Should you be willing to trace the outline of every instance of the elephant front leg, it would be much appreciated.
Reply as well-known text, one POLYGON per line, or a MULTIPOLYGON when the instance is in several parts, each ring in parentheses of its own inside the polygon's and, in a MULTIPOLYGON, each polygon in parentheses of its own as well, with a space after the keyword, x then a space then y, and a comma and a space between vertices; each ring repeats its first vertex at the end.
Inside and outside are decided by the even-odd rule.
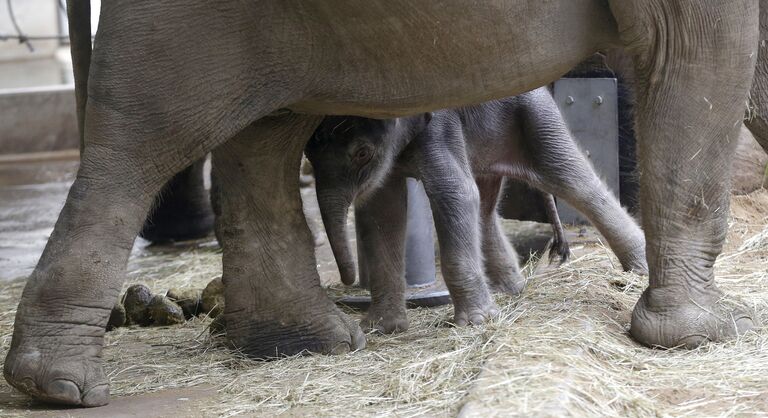
POLYGON ((636 108, 641 170, 641 205, 646 235, 650 282, 633 312, 630 331, 634 338, 649 346, 673 347, 678 346, 692 347, 741 333, 754 327, 752 315, 740 302, 725 297, 715 284, 713 268, 726 234, 729 203, 730 169, 755 61, 757 41, 757 2, 745 0, 687 0, 674 2, 654 1, 656 7, 646 8, 636 2, 612 1, 612 6, 627 44, 636 59, 635 64, 641 87, 636 108))
POLYGON ((153 154, 148 152, 155 138, 136 137, 132 125, 108 106, 95 102, 89 104, 88 145, 84 149, 78 174, 42 256, 26 284, 16 314, 12 339, 3 370, 5 379, 14 387, 39 400, 69 405, 99 406, 109 401, 109 380, 103 371, 101 355, 105 330, 110 313, 119 296, 130 251, 153 198, 171 175, 202 155, 153 154))
POLYGON ((249 356, 263 358, 295 354, 307 351, 326 353, 341 353, 364 348, 365 338, 359 326, 337 308, 322 289, 316 267, 313 242, 302 208, 297 175, 304 145, 320 121, 318 117, 289 115, 281 117, 268 117, 260 120, 214 151, 213 169, 217 180, 222 215, 217 219, 217 232, 223 248, 223 272, 226 332, 231 343, 249 356))
POLYGON ((365 265, 372 298, 371 306, 360 324, 364 330, 376 330, 383 333, 401 332, 409 329, 405 303, 405 238, 407 207, 407 192, 405 178, 394 173, 379 190, 364 202, 355 208, 355 216, 359 253, 359 266, 365 265))
POLYGON ((433 213, 440 249, 441 270, 454 304, 454 323, 459 326, 483 323, 490 318, 498 314, 498 309, 491 296, 483 269, 481 248, 480 211, 480 200, 479 193, 463 149, 463 140, 436 138, 420 161, 423 180, 433 213))
POLYGON ((502 183, 503 177, 477 177, 476 182, 479 191, 482 232, 482 253, 484 257, 485 270, 492 290, 508 293, 514 295, 520 294, 525 286, 525 279, 520 272, 518 255, 504 235, 499 224, 498 215, 496 209, 498 197, 502 183))

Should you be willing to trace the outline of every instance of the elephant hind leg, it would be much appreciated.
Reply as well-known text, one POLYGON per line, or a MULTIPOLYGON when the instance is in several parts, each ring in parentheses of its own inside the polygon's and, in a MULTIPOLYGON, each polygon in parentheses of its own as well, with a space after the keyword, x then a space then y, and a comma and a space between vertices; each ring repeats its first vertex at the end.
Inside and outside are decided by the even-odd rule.
POLYGON ((616 198, 597 175, 592 167, 575 143, 552 97, 548 92, 539 90, 524 97, 530 98, 521 117, 523 134, 526 140, 525 165, 502 165, 498 167, 501 173, 519 178, 534 187, 563 199, 586 216, 606 239, 625 270, 645 273, 647 269, 644 250, 645 241, 643 232, 634 220, 620 205, 616 198))
POLYGON ((753 315, 737 301, 728 301, 716 286, 713 268, 726 234, 729 201, 730 169, 755 62, 758 39, 757 1, 751 0, 688 0, 672 2, 624 2, 613 0, 611 5, 627 46, 633 54, 639 83, 636 108, 641 176, 641 204, 643 224, 647 239, 647 253, 650 275, 648 287, 634 309, 630 331, 635 340, 650 346, 672 347, 679 346, 691 347, 741 333, 754 327, 753 315))
POLYGON ((224 313, 227 336, 231 343, 248 355, 257 358, 267 358, 304 352, 339 353, 362 349, 365 345, 365 338, 359 326, 337 308, 322 289, 316 267, 313 241, 303 213, 297 175, 304 146, 321 119, 315 116, 289 115, 263 118, 250 126, 213 152, 213 167, 219 190, 221 216, 217 218, 216 229, 223 248, 223 278, 226 304, 224 313))

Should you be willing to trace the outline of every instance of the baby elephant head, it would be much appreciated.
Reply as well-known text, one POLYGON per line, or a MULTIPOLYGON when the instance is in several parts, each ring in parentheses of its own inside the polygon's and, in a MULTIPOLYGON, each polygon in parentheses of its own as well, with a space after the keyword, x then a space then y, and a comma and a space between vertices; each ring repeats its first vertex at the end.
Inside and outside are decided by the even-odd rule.
POLYGON ((370 195, 383 183, 401 152, 424 128, 432 116, 427 114, 413 117, 382 120, 353 117, 330 116, 325 118, 313 135, 306 147, 305 154, 312 164, 316 182, 317 196, 323 222, 339 269, 342 282, 347 285, 353 284, 356 277, 356 269, 348 244, 346 227, 348 209, 353 202, 360 202, 370 195))

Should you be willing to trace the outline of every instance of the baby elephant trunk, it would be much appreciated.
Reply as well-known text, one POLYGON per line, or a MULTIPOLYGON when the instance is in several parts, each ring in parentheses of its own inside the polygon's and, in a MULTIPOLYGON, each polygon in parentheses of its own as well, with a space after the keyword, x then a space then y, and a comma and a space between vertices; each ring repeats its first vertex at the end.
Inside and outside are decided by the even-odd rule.
POLYGON ((347 218, 348 210, 351 204, 345 193, 341 192, 328 192, 324 193, 318 193, 318 202, 326 232, 340 273, 341 281, 346 285, 351 285, 355 282, 356 276, 356 267, 350 249, 347 234, 347 218))

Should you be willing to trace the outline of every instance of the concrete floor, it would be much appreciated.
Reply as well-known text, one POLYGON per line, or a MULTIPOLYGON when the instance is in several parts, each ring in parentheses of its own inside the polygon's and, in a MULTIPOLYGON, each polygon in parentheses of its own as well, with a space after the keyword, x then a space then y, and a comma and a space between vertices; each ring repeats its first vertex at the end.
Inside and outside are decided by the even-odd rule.
POLYGON ((79 162, 75 158, 49 161, 0 162, 0 282, 23 278, 31 272, 42 252, 63 204, 68 190, 74 178, 79 162))

